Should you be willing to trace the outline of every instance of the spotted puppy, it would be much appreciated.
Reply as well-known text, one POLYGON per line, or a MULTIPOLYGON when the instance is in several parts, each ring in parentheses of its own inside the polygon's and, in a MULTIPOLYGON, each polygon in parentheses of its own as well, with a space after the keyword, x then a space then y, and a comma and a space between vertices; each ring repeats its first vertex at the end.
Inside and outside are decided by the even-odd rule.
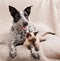
POLYGON ((9 50, 10 57, 12 57, 12 58, 16 57, 17 53, 16 52, 16 48, 15 47, 19 45, 23 45, 24 41, 25 42, 27 30, 29 32, 34 32, 35 30, 35 26, 30 23, 29 20, 29 16, 31 12, 31 8, 32 6, 27 7, 22 11, 18 11, 15 7, 9 6, 9 10, 11 15, 13 18, 13 26, 12 24, 10 35, 11 33, 10 37, 11 41, 10 39, 9 50))

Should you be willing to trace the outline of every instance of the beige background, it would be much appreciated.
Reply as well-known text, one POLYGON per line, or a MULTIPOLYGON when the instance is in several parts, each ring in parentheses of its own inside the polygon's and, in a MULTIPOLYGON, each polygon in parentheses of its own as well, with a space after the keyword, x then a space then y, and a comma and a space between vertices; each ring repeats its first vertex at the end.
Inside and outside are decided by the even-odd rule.
MULTIPOLYGON (((58 0, 0 0, 0 41, 4 41, 2 39, 6 40, 7 37, 9 32, 10 32, 10 26, 11 28, 13 18, 11 16, 8 9, 8 5, 14 6, 15 7, 20 11, 24 9, 24 8, 28 6, 33 5, 30 17, 31 22, 36 23, 34 24, 39 24, 38 26, 41 24, 39 23, 43 23, 47 25, 48 25, 45 29, 44 27, 45 31, 48 30, 48 27, 51 28, 49 30, 51 30, 55 32, 57 36, 53 36, 55 37, 51 36, 52 38, 51 41, 54 37, 55 39, 53 40, 58 40, 58 37, 60 37, 60 1, 58 0)), ((53 47, 53 52, 55 52, 57 56, 59 53, 60 54, 59 50, 60 50, 59 45, 60 47, 59 41, 53 42, 55 41, 51 42, 53 41, 49 42, 42 43, 44 49, 44 45, 46 48, 52 48, 53 47), (46 46, 46 43, 48 43, 49 47, 46 46), (57 49, 55 49, 56 46, 57 49), (54 45, 54 48, 53 46, 54 45)), ((47 51, 50 52, 50 55, 52 50, 47 49, 49 50, 47 51)), ((49 38, 51 37, 47 36, 47 39, 50 40, 49 38)), ((43 25, 44 24, 41 25, 42 27, 43 25)), ((59 54, 59 58, 60 58, 60 56, 59 54)), ((54 56, 55 54, 52 55, 54 56)))

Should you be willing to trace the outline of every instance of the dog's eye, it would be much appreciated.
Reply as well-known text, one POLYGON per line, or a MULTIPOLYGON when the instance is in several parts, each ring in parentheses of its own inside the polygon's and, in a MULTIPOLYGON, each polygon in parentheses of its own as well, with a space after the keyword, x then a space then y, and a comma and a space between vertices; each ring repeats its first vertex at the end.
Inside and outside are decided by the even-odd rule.
POLYGON ((26 18, 28 20, 29 20, 27 15, 26 18))

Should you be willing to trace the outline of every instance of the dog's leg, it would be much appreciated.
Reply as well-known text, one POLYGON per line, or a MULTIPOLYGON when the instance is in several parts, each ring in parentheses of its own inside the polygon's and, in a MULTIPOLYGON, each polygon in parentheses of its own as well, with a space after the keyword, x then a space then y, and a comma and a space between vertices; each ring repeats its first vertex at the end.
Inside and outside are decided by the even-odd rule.
POLYGON ((10 51, 11 52, 9 52, 11 57, 14 58, 15 58, 17 54, 16 49, 15 47, 21 45, 23 45, 23 41, 19 41, 15 40, 14 42, 11 42, 9 47, 10 51))
POLYGON ((16 51, 16 47, 15 49, 14 43, 10 43, 9 50, 10 50, 9 53, 11 58, 15 58, 17 54, 16 51))

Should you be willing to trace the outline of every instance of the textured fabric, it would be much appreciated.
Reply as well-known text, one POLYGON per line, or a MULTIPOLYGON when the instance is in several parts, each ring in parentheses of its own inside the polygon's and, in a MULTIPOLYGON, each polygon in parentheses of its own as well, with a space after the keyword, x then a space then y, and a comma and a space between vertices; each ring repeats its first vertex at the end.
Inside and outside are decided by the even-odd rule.
MULTIPOLYGON (((11 26, 13 21, 12 22, 13 19, 10 14, 9 11, 8 6, 10 5, 15 7, 20 11, 21 11, 26 7, 32 5, 33 5, 30 17, 29 16, 31 23, 32 23, 36 25, 41 32, 39 33, 41 34, 48 31, 52 31, 56 33, 56 36, 48 35, 46 37, 47 41, 46 42, 42 42, 41 44, 42 46, 42 50, 43 50, 45 55, 50 58, 53 59, 52 61, 54 60, 55 61, 55 60, 58 61, 58 57, 60 60, 60 47, 59 49, 60 43, 60 38, 59 40, 60 34, 60 0, 0 0, 0 51, 1 49, 0 54, 0 61, 10 61, 8 60, 12 61, 10 60, 14 61, 9 57, 9 50, 8 46, 9 42, 9 37, 10 35, 9 34, 11 26)), ((24 48, 21 48, 17 47, 18 51, 17 49, 18 55, 18 57, 17 55, 16 61, 32 61, 30 60, 35 61, 31 59, 34 59, 30 57, 30 54, 28 50, 24 48)), ((15 59, 13 60, 15 61, 15 59)))

